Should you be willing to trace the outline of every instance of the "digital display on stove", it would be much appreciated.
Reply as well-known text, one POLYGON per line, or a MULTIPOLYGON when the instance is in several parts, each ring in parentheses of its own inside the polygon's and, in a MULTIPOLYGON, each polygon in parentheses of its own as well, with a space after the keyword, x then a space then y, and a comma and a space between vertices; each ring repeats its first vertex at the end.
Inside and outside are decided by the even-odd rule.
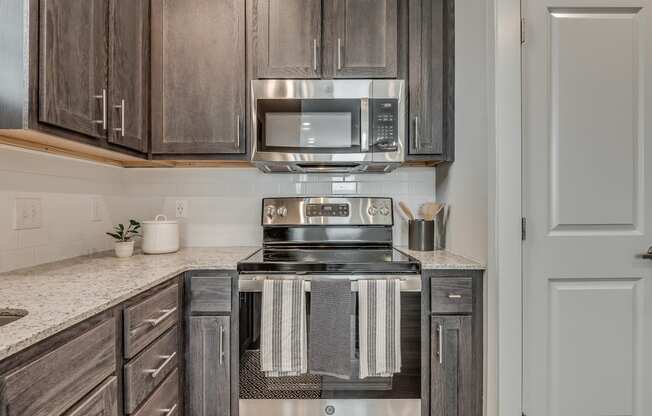
POLYGON ((308 217, 349 217, 349 204, 307 204, 305 210, 305 215, 308 217))

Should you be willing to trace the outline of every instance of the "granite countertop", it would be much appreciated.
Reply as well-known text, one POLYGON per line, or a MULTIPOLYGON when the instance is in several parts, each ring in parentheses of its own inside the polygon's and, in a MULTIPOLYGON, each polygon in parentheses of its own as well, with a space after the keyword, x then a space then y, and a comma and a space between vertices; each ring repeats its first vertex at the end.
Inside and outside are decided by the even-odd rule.
POLYGON ((0 360, 5 358, 126 300, 186 271, 194 269, 211 270, 235 270, 238 262, 258 249, 254 247, 222 247, 218 248, 185 248, 174 254, 152 255, 139 254, 127 259, 118 259, 110 252, 94 256, 80 257, 6 273, 0 275, 0 308, 28 310, 28 315, 10 324, 0 327, 0 360))
POLYGON ((433 251, 419 251, 411 250, 406 247, 395 247, 400 251, 413 257, 421 263, 422 270, 437 269, 460 270, 483 270, 487 268, 485 266, 473 260, 443 250, 433 251))
MULTIPOLYGON (((115 306, 135 296, 188 270, 236 270, 237 263, 256 251, 258 247, 221 247, 217 248, 185 248, 174 254, 154 255, 138 254, 128 259, 118 259, 108 252, 93 256, 85 256, 6 273, 0 275, 0 309, 23 309, 29 312, 27 316, 0 328, 0 361, 28 347, 105 310, 115 306)), ((485 268, 478 263, 444 251, 420 252, 398 247, 402 251, 421 261, 423 269, 442 269, 475 270, 485 268)))

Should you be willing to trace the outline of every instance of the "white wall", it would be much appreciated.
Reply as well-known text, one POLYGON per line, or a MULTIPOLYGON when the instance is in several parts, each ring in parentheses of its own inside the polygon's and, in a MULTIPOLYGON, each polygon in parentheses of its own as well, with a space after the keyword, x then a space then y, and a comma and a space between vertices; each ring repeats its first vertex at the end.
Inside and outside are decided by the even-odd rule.
MULTIPOLYGON (((484 264, 488 263, 489 229, 489 204, 492 200, 489 190, 489 162, 493 154, 491 106, 493 99, 492 80, 493 72, 493 4, 491 0, 455 1, 455 65, 456 69, 455 96, 455 163, 437 168, 437 195, 439 200, 448 203, 450 210, 447 231, 446 249, 474 259, 484 264)), ((496 371, 497 361, 496 280, 491 269, 485 275, 485 308, 484 312, 485 342, 485 414, 492 416, 497 414, 497 380, 496 371)))
MULTIPOLYGON (((215 169, 123 169, 0 146, 0 272, 110 249, 113 242, 104 233, 117 223, 133 218, 140 220, 152 219, 158 212, 174 218, 176 200, 188 201, 188 218, 181 219, 182 246, 197 246, 259 245, 261 241, 261 198, 268 196, 295 196, 331 194, 331 183, 337 181, 347 181, 355 184, 355 195, 386 196, 405 201, 416 209, 419 203, 435 199, 435 171, 431 168, 403 168, 387 175, 265 175, 253 168, 215 169), (40 229, 14 230, 15 199, 20 197, 36 197, 42 200, 43 225, 40 229), (100 204, 100 221, 92 221, 92 206, 94 198, 100 204)), ((405 222, 396 214, 395 243, 404 245, 408 239, 405 222)))

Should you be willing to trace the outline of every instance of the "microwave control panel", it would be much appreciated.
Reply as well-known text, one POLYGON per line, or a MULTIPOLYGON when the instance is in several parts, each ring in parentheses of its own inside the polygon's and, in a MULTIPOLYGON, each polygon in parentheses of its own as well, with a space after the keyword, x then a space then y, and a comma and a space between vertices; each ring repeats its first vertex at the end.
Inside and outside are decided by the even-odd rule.
POLYGON ((373 143, 374 148, 378 151, 396 151, 398 139, 398 100, 394 99, 371 99, 373 143))

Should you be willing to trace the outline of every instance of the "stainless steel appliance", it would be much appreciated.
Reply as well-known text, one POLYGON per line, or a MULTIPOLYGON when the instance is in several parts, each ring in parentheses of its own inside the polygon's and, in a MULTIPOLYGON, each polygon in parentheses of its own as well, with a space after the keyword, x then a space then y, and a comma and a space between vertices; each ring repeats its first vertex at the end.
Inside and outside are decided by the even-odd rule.
POLYGON ((406 101, 405 83, 401 80, 254 80, 251 87, 252 97, 252 162, 264 172, 358 172, 381 173, 388 172, 403 164, 405 157, 405 123, 406 101))
POLYGON ((263 200, 262 220, 263 230, 263 248, 238 264, 240 295, 240 416, 313 416, 317 415, 384 416, 412 416, 420 414, 421 380, 421 279, 420 262, 392 247, 393 204, 390 198, 356 198, 311 197, 307 198, 269 198, 263 200), (267 378, 260 372, 259 362, 261 295, 263 281, 269 277, 291 279, 299 277, 309 281, 317 275, 351 280, 353 292, 357 290, 357 281, 361 279, 399 278, 401 282, 401 345, 403 361, 402 372, 391 377, 344 381, 335 378, 306 375, 297 377, 267 378))

